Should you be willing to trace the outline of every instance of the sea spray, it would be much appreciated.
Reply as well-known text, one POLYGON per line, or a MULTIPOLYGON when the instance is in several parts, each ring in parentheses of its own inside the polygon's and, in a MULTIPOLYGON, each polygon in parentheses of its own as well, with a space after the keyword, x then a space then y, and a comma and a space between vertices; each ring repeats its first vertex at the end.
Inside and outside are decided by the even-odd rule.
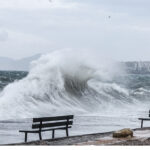
POLYGON ((83 51, 59 50, 43 56, 36 61, 32 62, 30 70, 28 76, 23 79, 19 81, 14 82, 10 84, 4 88, 0 95, 0 119, 23 118, 42 116, 60 115, 69 114, 74 114, 79 115, 96 113, 100 115, 108 113, 118 115, 118 111, 128 110, 132 106, 136 107, 135 105, 139 103, 141 104, 140 100, 135 97, 132 90, 128 89, 128 85, 125 85, 123 81, 119 79, 126 73, 119 67, 118 63, 108 60, 97 53, 93 52, 83 51))

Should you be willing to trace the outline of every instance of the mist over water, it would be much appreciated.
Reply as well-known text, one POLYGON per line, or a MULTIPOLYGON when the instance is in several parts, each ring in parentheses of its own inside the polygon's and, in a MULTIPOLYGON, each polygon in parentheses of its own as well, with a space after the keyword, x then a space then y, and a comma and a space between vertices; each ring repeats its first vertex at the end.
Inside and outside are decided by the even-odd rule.
POLYGON ((137 111, 143 111, 148 110, 149 105, 150 87, 148 83, 150 82, 150 75, 143 75, 127 74, 122 66, 118 63, 108 59, 104 57, 97 53, 84 51, 60 50, 62 51, 56 51, 46 55, 43 55, 39 60, 32 62, 31 67, 29 73, 26 77, 21 80, 13 82, 6 86, 0 94, 0 120, 18 118, 26 118, 44 116, 64 115, 69 114, 82 115, 115 116, 124 115, 129 116, 134 115, 138 115, 137 111))

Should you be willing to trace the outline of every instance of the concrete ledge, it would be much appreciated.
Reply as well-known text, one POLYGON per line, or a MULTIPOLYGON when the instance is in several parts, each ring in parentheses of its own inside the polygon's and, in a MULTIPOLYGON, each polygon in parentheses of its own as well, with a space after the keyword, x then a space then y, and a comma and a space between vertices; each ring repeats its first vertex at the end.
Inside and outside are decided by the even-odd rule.
POLYGON ((146 127, 144 128, 140 128, 132 129, 134 133, 133 136, 134 137, 120 138, 113 138, 112 135, 114 131, 110 132, 99 133, 89 134, 73 136, 68 137, 64 137, 53 139, 47 139, 39 141, 33 141, 25 143, 20 143, 10 144, 6 144, 9 145, 13 146, 20 145, 47 145, 54 146, 59 145, 57 146, 64 145, 141 145, 145 143, 145 145, 150 145, 150 127, 146 127))

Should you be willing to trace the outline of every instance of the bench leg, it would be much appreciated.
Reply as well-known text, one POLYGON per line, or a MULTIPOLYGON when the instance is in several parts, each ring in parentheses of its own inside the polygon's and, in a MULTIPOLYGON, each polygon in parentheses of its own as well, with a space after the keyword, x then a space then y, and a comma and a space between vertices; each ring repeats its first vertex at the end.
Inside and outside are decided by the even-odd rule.
POLYGON ((25 142, 27 142, 27 132, 25 132, 25 142))
POLYGON ((69 136, 68 129, 67 127, 66 129, 66 136, 68 137, 69 136))
POLYGON ((39 139, 42 140, 42 136, 40 131, 39 134, 39 139))
POLYGON ((143 128, 143 120, 141 120, 141 128, 143 128))
POLYGON ((52 130, 52 139, 54 139, 55 135, 55 130, 52 130))

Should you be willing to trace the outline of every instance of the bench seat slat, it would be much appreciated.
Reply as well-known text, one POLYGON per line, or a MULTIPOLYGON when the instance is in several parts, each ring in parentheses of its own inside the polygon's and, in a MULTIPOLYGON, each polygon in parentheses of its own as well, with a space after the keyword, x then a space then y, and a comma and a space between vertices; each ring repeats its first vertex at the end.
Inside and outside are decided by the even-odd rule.
POLYGON ((44 128, 48 127, 52 127, 56 126, 54 127, 61 126, 66 126, 66 124, 71 125, 73 124, 73 121, 67 121, 69 122, 66 121, 64 122, 59 122, 51 123, 47 123, 40 125, 42 124, 33 124, 32 127, 33 129, 37 128, 41 128, 39 127, 44 128))
MULTIPOLYGON (((65 131, 66 127, 62 127, 62 128, 56 128, 44 129, 43 131, 43 128, 40 132, 40 130, 21 130, 18 132, 24 132, 33 133, 37 133, 47 131, 55 130, 59 130, 60 129, 60 130, 64 129, 65 131)), ((71 126, 68 126, 68 128, 71 128, 71 126)))
MULTIPOLYGON (((61 127, 63 128, 54 128, 41 130, 41 132, 54 130, 63 130, 64 129, 65 131, 66 127, 61 127)), ((70 128, 71 128, 71 126, 67 127, 70 128)))
POLYGON ((137 118, 140 120, 150 120, 150 118, 137 118))
POLYGON ((41 122, 47 121, 51 121, 62 120, 73 119, 73 115, 69 115, 67 116, 63 116, 49 117, 37 118, 33 118, 33 122, 38 122, 43 121, 41 122))
POLYGON ((23 132, 34 133, 39 133, 39 130, 33 131, 35 130, 19 130, 19 132, 23 132))

